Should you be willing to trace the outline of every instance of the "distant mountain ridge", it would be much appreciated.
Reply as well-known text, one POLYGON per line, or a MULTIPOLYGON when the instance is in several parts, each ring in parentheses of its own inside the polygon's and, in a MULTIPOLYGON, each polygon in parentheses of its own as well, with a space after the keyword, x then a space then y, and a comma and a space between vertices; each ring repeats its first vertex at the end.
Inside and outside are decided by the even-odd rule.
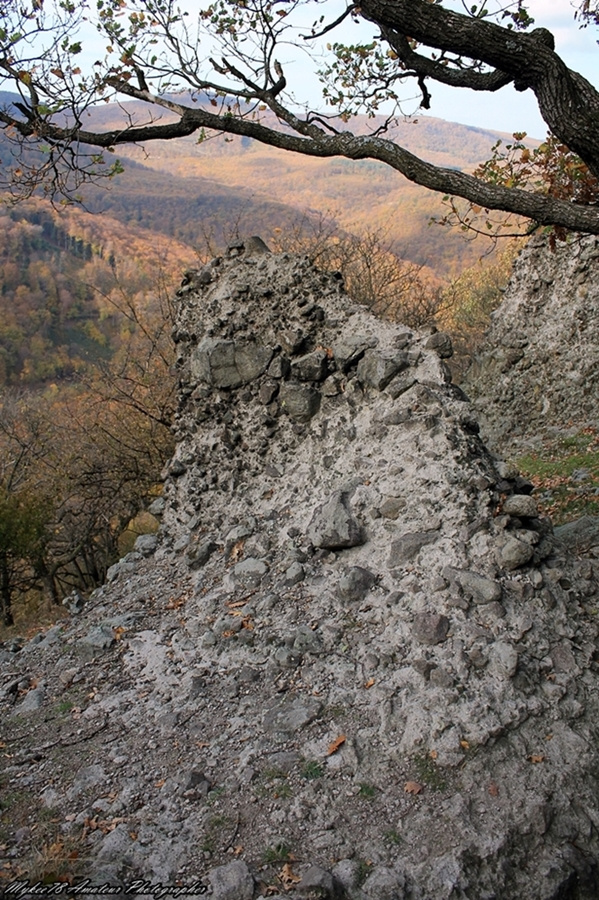
MULTIPOLYGON (((200 250, 225 244, 234 234, 260 233, 267 238, 293 225, 307 215, 308 221, 323 214, 336 221, 341 231, 382 230, 398 257, 433 268, 444 279, 474 263, 490 247, 484 239, 465 241, 461 233, 429 225, 433 219, 441 219, 446 211, 441 196, 414 185, 379 161, 308 158, 266 146, 247 138, 210 135, 199 142, 197 136, 142 145, 121 145, 116 149, 127 171, 109 184, 85 189, 85 206, 92 212, 105 212, 128 224, 135 224, 176 238, 200 250)), ((388 136, 433 164, 469 171, 489 156, 493 145, 499 138, 509 143, 510 135, 448 122, 423 115, 417 119, 397 122, 389 127, 388 136)), ((105 130, 122 127, 125 120, 140 124, 148 120, 148 106, 136 101, 120 104, 103 104, 88 111, 89 128, 105 130)), ((361 135, 382 124, 382 118, 357 117, 347 126, 361 135)), ((16 96, 0 91, 0 103, 11 104, 16 96)), ((159 111, 161 121, 167 121, 173 116, 166 110, 159 111)), ((275 118, 266 111, 265 122, 275 118)))

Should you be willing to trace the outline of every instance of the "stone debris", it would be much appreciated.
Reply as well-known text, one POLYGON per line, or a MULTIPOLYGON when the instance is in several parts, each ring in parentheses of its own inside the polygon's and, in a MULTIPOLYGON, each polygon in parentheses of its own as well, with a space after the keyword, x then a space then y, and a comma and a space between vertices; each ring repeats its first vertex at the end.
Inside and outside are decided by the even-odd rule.
MULTIPOLYGON (((348 299, 338 278, 318 272, 305 258, 271 254, 255 240, 187 275, 178 295, 177 341, 180 394, 175 457, 166 468, 160 531, 153 552, 144 542, 111 569, 107 583, 48 640, 14 641, 1 647, 0 712, 7 755, 2 782, 30 807, 29 825, 44 804, 64 839, 78 841, 77 876, 130 888, 134 881, 199 887, 194 895, 233 900, 334 898, 338 900, 451 900, 500 897, 504 900, 594 900, 599 894, 599 675, 597 668, 599 562, 571 551, 594 530, 554 534, 518 473, 491 455, 480 440, 472 407, 448 377, 448 341, 378 320, 348 299)), ((3 836, 1 871, 17 871, 38 857, 34 830, 3 836)))

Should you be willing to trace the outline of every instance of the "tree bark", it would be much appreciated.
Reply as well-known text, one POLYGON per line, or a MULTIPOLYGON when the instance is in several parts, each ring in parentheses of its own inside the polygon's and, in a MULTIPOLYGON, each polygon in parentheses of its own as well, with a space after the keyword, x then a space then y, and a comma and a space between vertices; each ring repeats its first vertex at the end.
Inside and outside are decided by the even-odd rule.
MULTIPOLYGON (((581 75, 570 70, 544 39, 544 29, 528 34, 514 31, 487 21, 452 12, 423 0, 365 0, 361 5, 362 16, 384 28, 390 28, 427 46, 483 62, 509 75, 519 89, 531 88, 536 95, 540 111, 551 132, 582 158, 594 175, 599 178, 599 92, 581 75)), ((473 72, 473 89, 480 76, 473 72)))

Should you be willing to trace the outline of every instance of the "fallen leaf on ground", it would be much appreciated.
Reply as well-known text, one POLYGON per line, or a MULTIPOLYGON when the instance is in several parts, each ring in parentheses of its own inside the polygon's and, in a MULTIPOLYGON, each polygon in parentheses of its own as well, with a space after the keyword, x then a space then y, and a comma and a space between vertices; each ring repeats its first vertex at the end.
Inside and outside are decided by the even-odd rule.
POLYGON ((404 787, 404 792, 414 795, 420 794, 422 790, 422 786, 420 783, 413 781, 407 781, 404 787))
POLYGON ((230 559, 235 562, 239 560, 243 553, 245 543, 245 539, 241 539, 234 545, 231 551, 230 555, 230 559))
POLYGON ((365 681, 364 687, 367 689, 371 687, 375 684, 375 680, 374 678, 370 678, 366 683, 365 681))
POLYGON ((491 782, 488 788, 488 792, 491 796, 496 797, 499 795, 499 789, 497 785, 493 782, 491 782))
POLYGON ((338 749, 345 743, 346 739, 346 735, 341 735, 335 739, 329 746, 327 751, 327 755, 331 755, 337 752, 338 749))
POLYGON ((528 757, 528 758, 533 764, 540 763, 544 761, 545 760, 545 756, 540 754, 533 754, 528 757))
POLYGON ((284 885, 291 885, 299 883, 301 881, 301 877, 295 874, 292 870, 290 863, 285 863, 283 866, 279 876, 284 885))
POLYGON ((436 750, 432 750, 429 752, 429 756, 432 760, 436 760, 438 757, 438 753, 436 750))

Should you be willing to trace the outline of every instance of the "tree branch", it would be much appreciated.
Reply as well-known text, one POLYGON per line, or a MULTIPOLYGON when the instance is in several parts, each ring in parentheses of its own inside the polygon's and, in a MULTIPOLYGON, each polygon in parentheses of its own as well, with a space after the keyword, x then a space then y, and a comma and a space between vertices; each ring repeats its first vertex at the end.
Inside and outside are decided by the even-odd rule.
MULTIPOLYGON (((319 158, 340 156, 355 160, 368 159, 382 161, 413 182, 433 190, 461 197, 484 208, 502 210, 526 217, 542 225, 559 224, 571 230, 599 234, 599 216, 595 207, 583 206, 527 191, 490 184, 470 175, 428 163, 389 140, 378 137, 354 135, 348 132, 329 135, 284 109, 286 124, 296 123, 300 134, 279 131, 255 120, 216 114, 201 108, 189 108, 168 100, 167 108, 180 114, 179 121, 167 124, 128 128, 102 133, 79 130, 75 132, 46 125, 46 135, 58 141, 75 139, 78 143, 111 148, 126 143, 188 136, 203 128, 252 138, 271 146, 319 158)), ((123 94, 152 103, 152 96, 127 82, 117 85, 123 94)), ((20 123, 21 130, 31 133, 30 123, 20 123)))
POLYGON ((450 86, 467 88, 478 91, 495 92, 513 81, 513 77, 504 72, 496 70, 489 72, 477 72, 452 68, 415 52, 405 36, 383 26, 380 31, 383 37, 395 51, 406 67, 411 68, 421 76, 429 77, 436 81, 450 86))
POLYGON ((582 158, 594 175, 599 178, 599 152, 596 123, 599 118, 599 92, 582 76, 570 70, 552 48, 551 34, 544 29, 537 29, 529 34, 516 32, 487 21, 453 12, 425 0, 363 0, 360 13, 369 21, 432 48, 477 60, 509 75, 521 90, 531 88, 536 95, 540 111, 551 132, 582 158))

